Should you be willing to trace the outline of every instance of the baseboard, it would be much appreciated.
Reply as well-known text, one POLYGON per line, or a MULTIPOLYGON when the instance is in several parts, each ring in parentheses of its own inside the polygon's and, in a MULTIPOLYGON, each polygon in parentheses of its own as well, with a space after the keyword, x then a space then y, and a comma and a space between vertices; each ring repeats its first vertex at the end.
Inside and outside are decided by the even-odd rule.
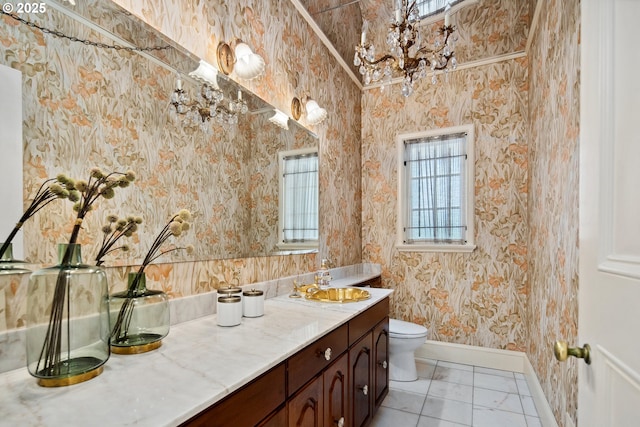
POLYGON ((415 352, 416 359, 425 359, 440 360, 455 363, 465 364, 495 369, 507 370, 523 374, 526 380, 540 418, 541 424, 545 427, 558 427, 558 425, 535 372, 526 354, 522 352, 512 351, 433 341, 428 341, 415 352))
MULTIPOLYGON (((551 408, 545 396, 537 376, 528 358, 524 354, 525 368, 524 374, 530 391, 540 418, 541 424, 544 426, 557 427, 558 425, 551 408)), ((570 416, 566 418, 570 420, 570 416)))
POLYGON ((488 368, 507 370, 520 373, 524 373, 525 366, 524 361, 526 357, 525 353, 515 351, 494 349, 474 346, 433 341, 429 340, 415 352, 416 357, 421 358, 447 361, 455 363, 473 365, 488 368))

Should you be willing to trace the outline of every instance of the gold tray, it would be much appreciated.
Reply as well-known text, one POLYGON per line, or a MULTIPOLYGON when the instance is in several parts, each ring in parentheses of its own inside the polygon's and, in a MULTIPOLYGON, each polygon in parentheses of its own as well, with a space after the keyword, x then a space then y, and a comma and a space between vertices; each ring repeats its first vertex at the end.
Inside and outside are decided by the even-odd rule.
POLYGON ((370 293, 366 290, 358 288, 329 288, 327 289, 319 290, 311 294, 306 295, 307 300, 322 302, 343 303, 356 302, 366 300, 371 297, 370 293))

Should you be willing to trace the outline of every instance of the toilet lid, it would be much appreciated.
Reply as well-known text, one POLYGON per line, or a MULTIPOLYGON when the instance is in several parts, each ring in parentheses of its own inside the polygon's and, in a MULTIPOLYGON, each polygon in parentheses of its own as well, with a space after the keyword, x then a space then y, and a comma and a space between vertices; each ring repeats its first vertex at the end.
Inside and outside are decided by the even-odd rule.
POLYGON ((389 319, 389 329, 390 337, 399 338, 407 338, 426 337, 428 332, 426 328, 422 326, 417 324, 396 319, 389 319))

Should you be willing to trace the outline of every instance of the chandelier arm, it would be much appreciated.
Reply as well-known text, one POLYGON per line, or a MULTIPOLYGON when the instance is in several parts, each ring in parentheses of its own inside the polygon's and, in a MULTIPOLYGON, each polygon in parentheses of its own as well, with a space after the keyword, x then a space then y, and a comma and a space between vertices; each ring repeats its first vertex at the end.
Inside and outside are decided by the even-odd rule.
POLYGON ((442 70, 446 69, 449 63, 450 59, 454 56, 454 51, 453 53, 452 51, 450 55, 443 55, 443 56, 446 60, 444 64, 445 65, 436 65, 435 70, 442 70))
POLYGON ((389 59, 391 59, 395 62, 397 62, 397 59, 393 56, 389 54, 387 54, 382 57, 374 61, 369 61, 366 57, 361 59, 369 65, 376 65, 380 63, 389 59))

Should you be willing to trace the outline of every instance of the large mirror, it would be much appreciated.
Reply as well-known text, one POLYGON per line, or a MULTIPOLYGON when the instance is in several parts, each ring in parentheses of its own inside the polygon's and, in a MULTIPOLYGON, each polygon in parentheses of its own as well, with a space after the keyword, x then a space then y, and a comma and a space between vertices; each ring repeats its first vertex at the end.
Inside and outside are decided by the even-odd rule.
MULTIPOLYGON (((0 35, 0 63, 22 72, 23 91, 24 189, 15 188, 29 198, 45 178, 64 172, 74 177, 86 178, 91 167, 98 166, 105 170, 134 170, 138 178, 132 187, 117 191, 115 199, 103 201, 85 222, 82 241, 87 259, 96 251, 102 236, 101 227, 107 214, 142 216, 144 221, 128 252, 108 258, 106 265, 120 265, 140 262, 158 232, 172 214, 183 208, 190 209, 194 218, 191 230, 179 240, 179 246, 194 245, 195 252, 189 256, 182 250, 165 262, 252 257, 279 253, 278 206, 278 156, 280 152, 317 147, 317 137, 290 118, 287 131, 272 123, 273 107, 223 75, 217 77, 225 100, 237 99, 239 90, 248 108, 247 113, 237 115, 237 123, 229 125, 214 120, 195 122, 176 112, 170 101, 178 76, 191 99, 198 99, 202 84, 188 75, 199 66, 199 59, 162 36, 156 31, 110 1, 96 1, 69 3, 47 2, 47 14, 24 14, 19 17, 60 34, 56 36, 4 15, 0 35), (139 52, 108 47, 115 45, 132 45, 138 47, 167 46, 162 49, 139 52), (71 40, 60 35, 98 42, 103 46, 71 40)), ((73 216, 71 202, 56 201, 24 226, 25 258, 31 262, 54 263, 56 244, 66 240, 73 216)))

